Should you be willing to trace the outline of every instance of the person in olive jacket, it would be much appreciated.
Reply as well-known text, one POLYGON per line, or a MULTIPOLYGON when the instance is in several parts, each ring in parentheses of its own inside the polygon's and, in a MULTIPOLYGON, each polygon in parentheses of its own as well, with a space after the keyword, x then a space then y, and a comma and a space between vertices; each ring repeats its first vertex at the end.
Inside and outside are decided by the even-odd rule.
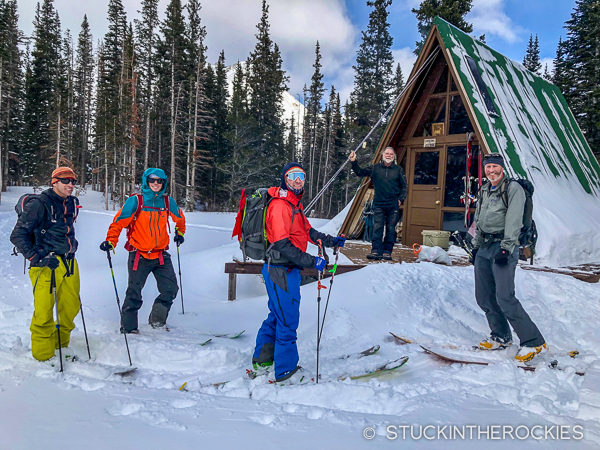
POLYGON ((484 311, 491 331, 490 336, 480 342, 479 347, 483 350, 495 350, 507 348, 512 342, 511 325, 519 339, 520 348, 514 358, 520 362, 527 362, 548 350, 545 340, 538 328, 515 295, 515 270, 518 262, 519 248, 519 237, 522 224, 526 194, 520 184, 506 177, 504 160, 501 154, 488 154, 483 160, 485 175, 489 181, 482 186, 475 214, 476 231, 473 241, 472 261, 475 269, 475 294, 478 305, 484 311), (507 195, 507 204, 503 200, 503 190, 507 195))
POLYGON ((73 321, 80 309, 79 291, 80 287, 79 270, 75 255, 78 245, 75 235, 74 224, 77 215, 78 199, 71 195, 78 178, 70 167, 59 167, 52 172, 52 187, 37 195, 22 196, 22 211, 11 234, 10 239, 18 251, 24 255, 30 262, 29 274, 33 288, 34 302, 34 311, 30 327, 31 335, 32 354, 35 359, 42 361, 52 358, 58 346, 58 335, 53 313, 54 303, 54 294, 51 288, 51 279, 54 274, 60 329, 60 347, 68 347, 71 333, 75 326, 73 321))
POLYGON ((386 259, 391 261, 393 247, 396 240, 396 232, 395 228, 400 219, 400 207, 407 196, 407 184, 403 168, 395 163, 396 152, 392 147, 388 147, 383 151, 382 162, 366 168, 361 168, 356 160, 356 153, 352 151, 349 157, 352 164, 352 169, 357 176, 364 177, 370 177, 373 183, 375 192, 373 203, 374 215, 373 222, 372 251, 366 258, 376 260, 386 259))

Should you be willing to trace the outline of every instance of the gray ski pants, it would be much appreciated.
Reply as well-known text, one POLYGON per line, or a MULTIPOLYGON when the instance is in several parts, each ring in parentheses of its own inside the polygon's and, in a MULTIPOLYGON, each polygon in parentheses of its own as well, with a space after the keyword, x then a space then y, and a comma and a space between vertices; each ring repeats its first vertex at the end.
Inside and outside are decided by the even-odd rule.
POLYGON ((476 255, 475 264, 475 294, 478 305, 485 313, 491 331, 491 335, 499 338, 513 340, 509 322, 517 335, 521 346, 533 347, 542 345, 545 341, 537 327, 531 319, 515 295, 515 285, 514 280, 519 251, 518 246, 510 257, 507 265, 501 266, 494 262, 494 257, 500 249, 500 242, 494 242, 479 249, 476 255))

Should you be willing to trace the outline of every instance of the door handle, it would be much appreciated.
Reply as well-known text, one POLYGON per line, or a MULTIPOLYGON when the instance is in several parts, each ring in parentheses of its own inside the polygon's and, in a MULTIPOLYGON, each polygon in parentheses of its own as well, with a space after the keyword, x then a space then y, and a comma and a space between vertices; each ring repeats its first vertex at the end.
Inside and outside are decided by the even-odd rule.
POLYGON ((434 203, 437 205, 439 205, 441 203, 440 200, 438 200, 434 203))
POLYGON ((431 189, 435 191, 442 189, 441 188, 440 186, 439 186, 435 186, 431 189))

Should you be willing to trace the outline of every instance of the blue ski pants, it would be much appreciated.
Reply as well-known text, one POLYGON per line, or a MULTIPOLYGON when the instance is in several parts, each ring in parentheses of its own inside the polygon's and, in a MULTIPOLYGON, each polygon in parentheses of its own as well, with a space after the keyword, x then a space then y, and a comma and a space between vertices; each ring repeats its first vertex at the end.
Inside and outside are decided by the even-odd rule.
POLYGON ((299 359, 296 341, 297 337, 297 328, 299 324, 300 289, 301 278, 300 270, 296 268, 292 269, 281 266, 271 266, 271 270, 276 270, 283 279, 276 284, 269 273, 269 265, 263 264, 262 272, 268 295, 268 302, 269 314, 262 324, 257 334, 254 358, 258 358, 264 345, 269 343, 274 344, 274 351, 273 358, 276 378, 280 378, 297 367, 299 359), (281 285, 287 289, 283 289, 281 285))

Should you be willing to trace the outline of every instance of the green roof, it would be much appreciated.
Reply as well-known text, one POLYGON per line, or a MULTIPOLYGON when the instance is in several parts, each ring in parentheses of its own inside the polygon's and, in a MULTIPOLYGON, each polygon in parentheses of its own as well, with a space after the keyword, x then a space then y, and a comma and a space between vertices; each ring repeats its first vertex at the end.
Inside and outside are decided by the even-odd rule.
POLYGON ((436 17, 434 22, 458 72, 459 77, 488 149, 503 154, 509 166, 508 170, 512 175, 540 181, 544 178, 550 181, 560 179, 570 182, 576 180, 587 193, 598 195, 600 191, 600 166, 596 160, 562 94, 556 86, 528 70, 521 64, 511 60, 484 44, 474 39, 449 23, 436 17))

